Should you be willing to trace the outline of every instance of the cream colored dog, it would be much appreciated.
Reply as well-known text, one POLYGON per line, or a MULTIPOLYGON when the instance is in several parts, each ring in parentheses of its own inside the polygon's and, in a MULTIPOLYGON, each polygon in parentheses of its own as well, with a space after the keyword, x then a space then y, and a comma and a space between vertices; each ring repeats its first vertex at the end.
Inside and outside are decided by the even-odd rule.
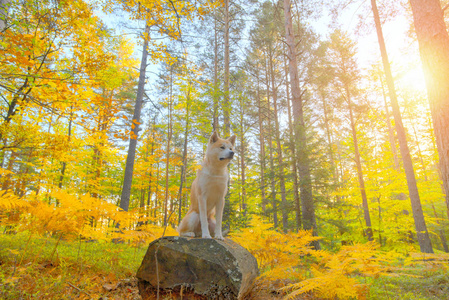
POLYGON ((189 237, 194 237, 211 238, 211 233, 216 239, 223 240, 222 229, 222 220, 226 191, 227 193, 228 175, 228 171, 227 166, 234 155, 235 135, 226 140, 220 138, 215 131, 211 136, 208 145, 202 167, 197 173, 197 178, 192 182, 190 198, 191 202, 189 210, 177 229, 180 236, 189 237))

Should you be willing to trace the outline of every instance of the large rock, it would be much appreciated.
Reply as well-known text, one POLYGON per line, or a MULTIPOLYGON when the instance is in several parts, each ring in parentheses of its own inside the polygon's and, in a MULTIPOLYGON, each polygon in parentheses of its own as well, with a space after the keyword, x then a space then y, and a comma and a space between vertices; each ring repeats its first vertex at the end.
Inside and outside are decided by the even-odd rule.
POLYGON ((222 240, 175 237, 164 237, 151 243, 137 273, 139 290, 143 300, 156 299, 158 286, 160 299, 165 299, 164 295, 169 295, 169 299, 244 299, 250 293, 253 281, 259 275, 256 259, 244 248, 229 239, 222 240))

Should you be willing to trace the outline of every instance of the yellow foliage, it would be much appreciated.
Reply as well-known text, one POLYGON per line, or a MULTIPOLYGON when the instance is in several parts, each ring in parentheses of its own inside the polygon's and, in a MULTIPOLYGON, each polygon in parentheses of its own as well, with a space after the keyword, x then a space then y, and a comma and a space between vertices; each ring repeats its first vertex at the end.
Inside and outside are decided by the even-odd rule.
POLYGON ((395 256, 390 253, 382 254, 374 243, 357 244, 352 246, 345 246, 337 253, 333 254, 326 251, 316 250, 311 247, 311 242, 320 239, 315 237, 308 231, 301 231, 294 233, 283 234, 274 230, 271 224, 262 221, 260 217, 254 216, 248 227, 243 229, 239 232, 231 235, 232 238, 246 248, 257 258, 261 272, 261 279, 267 282, 280 281, 287 285, 280 289, 284 292, 291 292, 285 297, 292 300, 300 294, 309 293, 324 299, 365 299, 369 286, 359 281, 365 277, 377 277, 384 274, 391 269, 388 264, 395 256))
POLYGON ((356 298, 365 300, 368 286, 359 282, 360 278, 367 277, 372 277, 376 278, 381 275, 386 275, 390 268, 387 264, 391 258, 377 250, 377 246, 373 243, 366 243, 343 247, 338 253, 334 254, 323 255, 321 260, 312 265, 311 270, 313 277, 288 286, 282 289, 292 291, 287 297, 287 299, 292 299, 298 295, 309 292, 313 292, 316 296, 326 299, 349 299, 356 298))
POLYGON ((303 258, 310 256, 318 258, 327 254, 323 251, 318 251, 311 248, 310 243, 320 238, 314 236, 308 231, 300 231, 297 233, 282 234, 272 229, 272 224, 265 222, 258 216, 254 216, 250 222, 249 227, 243 229, 239 232, 231 234, 231 238, 250 251, 256 257, 263 277, 267 280, 283 279, 287 278, 296 279, 300 279, 304 278, 304 272, 300 271, 301 265, 307 262, 303 258))

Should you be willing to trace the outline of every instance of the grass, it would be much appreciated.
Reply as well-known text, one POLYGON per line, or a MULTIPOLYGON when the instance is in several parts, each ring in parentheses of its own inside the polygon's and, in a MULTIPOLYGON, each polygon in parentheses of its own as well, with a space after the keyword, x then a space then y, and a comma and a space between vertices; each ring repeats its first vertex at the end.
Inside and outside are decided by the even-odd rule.
POLYGON ((102 298, 115 299, 139 299, 134 276, 141 262, 146 250, 146 244, 136 248, 126 244, 118 244, 102 242, 66 241, 55 238, 30 237, 27 233, 20 233, 15 235, 0 235, 0 299, 97 299, 102 298))
MULTIPOLYGON (((27 233, 13 234, 0 234, 0 299, 140 299, 135 274, 145 254, 148 244, 146 243, 136 247, 126 243, 118 244, 103 241, 93 242, 75 240, 69 241, 57 239, 60 237, 44 237, 31 236, 27 233)), ((382 276, 378 278, 366 278, 366 283, 370 285, 368 299, 408 299, 415 300, 448 299, 449 291, 449 274, 447 264, 440 261, 426 260, 414 260, 410 262, 398 261, 395 272, 388 276, 382 276)), ((272 288, 266 286, 256 293, 254 299, 282 299, 283 295, 276 293, 276 282, 269 284, 272 288)), ((308 294, 299 299, 317 299, 308 294)))
POLYGON ((405 272, 407 273, 400 276, 383 276, 373 281, 370 291, 370 299, 396 299, 419 300, 442 299, 448 299, 449 295, 449 274, 445 268, 439 268, 429 267, 426 262, 412 266, 405 272))

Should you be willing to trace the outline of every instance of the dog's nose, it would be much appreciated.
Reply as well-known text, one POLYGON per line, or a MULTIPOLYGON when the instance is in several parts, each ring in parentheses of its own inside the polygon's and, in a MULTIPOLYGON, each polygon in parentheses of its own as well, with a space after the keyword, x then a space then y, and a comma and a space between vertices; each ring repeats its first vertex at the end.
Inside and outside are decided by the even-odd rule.
POLYGON ((230 153, 230 157, 233 158, 234 154, 234 152, 232 150, 230 153))

